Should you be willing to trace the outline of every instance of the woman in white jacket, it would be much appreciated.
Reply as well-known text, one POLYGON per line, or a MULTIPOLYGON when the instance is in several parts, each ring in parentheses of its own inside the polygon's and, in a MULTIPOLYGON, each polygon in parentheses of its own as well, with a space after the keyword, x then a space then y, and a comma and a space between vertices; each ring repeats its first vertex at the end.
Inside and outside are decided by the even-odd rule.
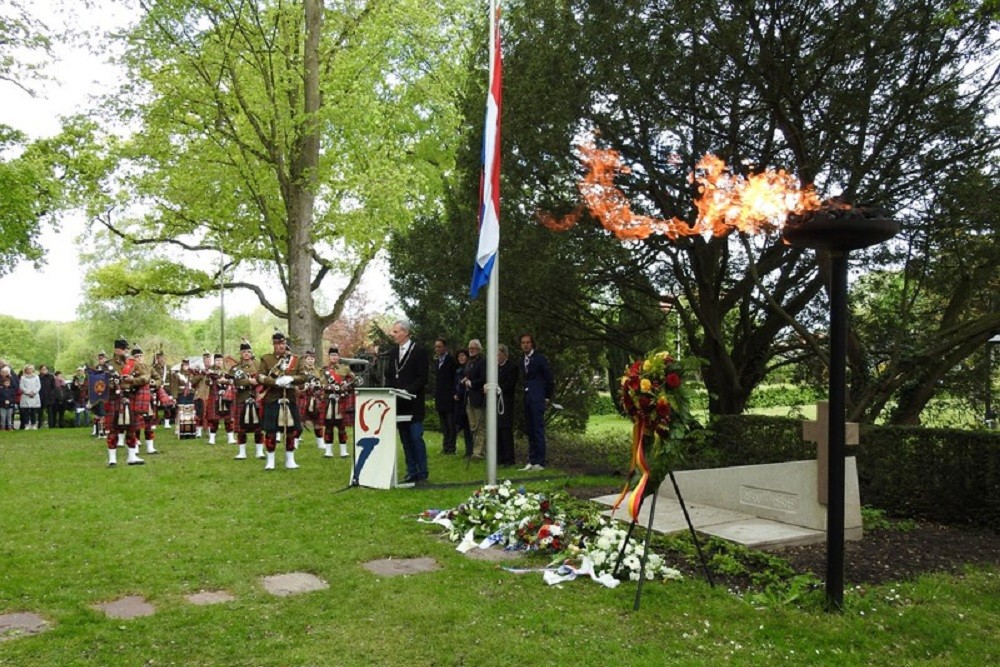
POLYGON ((25 429, 38 430, 38 417, 41 405, 40 393, 41 387, 41 382, 39 377, 35 372, 34 366, 30 364, 24 367, 20 382, 21 398, 19 402, 21 421, 25 429))

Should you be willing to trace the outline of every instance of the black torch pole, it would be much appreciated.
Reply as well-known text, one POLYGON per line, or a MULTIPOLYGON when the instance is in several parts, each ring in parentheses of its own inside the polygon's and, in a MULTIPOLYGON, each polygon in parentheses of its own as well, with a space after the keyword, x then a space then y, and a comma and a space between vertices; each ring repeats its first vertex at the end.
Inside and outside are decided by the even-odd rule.
POLYGON ((843 610, 844 581, 845 457, 847 303, 848 251, 831 251, 832 259, 832 269, 830 329, 829 422, 827 536, 826 594, 828 610, 833 611, 843 610))

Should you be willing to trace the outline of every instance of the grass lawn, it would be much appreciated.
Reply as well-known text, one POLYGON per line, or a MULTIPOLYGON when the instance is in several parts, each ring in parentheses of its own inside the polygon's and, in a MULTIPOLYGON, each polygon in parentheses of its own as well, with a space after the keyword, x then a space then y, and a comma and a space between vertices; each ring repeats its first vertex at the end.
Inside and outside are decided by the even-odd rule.
MULTIPOLYGON (((457 553, 435 527, 416 523, 412 516, 425 509, 457 506, 482 480, 482 467, 466 470, 462 458, 441 456, 437 433, 429 438, 431 487, 385 491, 354 489, 334 494, 348 481, 348 462, 324 459, 308 438, 297 456, 301 469, 264 471, 260 460, 234 461, 235 447, 159 437, 162 456, 148 457, 146 466, 106 469, 104 445, 79 430, 0 433, 0 613, 31 611, 47 617, 53 627, 43 634, 0 642, 0 666, 123 665, 702 665, 725 662, 742 665, 985 665, 1000 663, 995 629, 1000 625, 1000 573, 993 569, 969 571, 965 577, 932 576, 910 583, 849 592, 842 616, 788 606, 759 608, 699 580, 645 585, 640 612, 632 612, 635 583, 608 590, 586 580, 548 588, 537 574, 514 574, 457 553), (291 597, 272 597, 259 583, 263 576, 294 571, 310 572, 329 582, 330 589, 291 597), (374 576, 361 566, 370 559, 430 556, 442 566, 436 572, 392 578, 374 576), (154 616, 130 620, 111 620, 90 607, 128 595, 143 595, 158 608, 154 616), (235 601, 200 608, 183 600, 188 593, 222 589, 236 596, 235 601)), ((531 474, 503 471, 524 478, 530 490, 610 483, 608 478, 567 479, 556 471, 531 474)))

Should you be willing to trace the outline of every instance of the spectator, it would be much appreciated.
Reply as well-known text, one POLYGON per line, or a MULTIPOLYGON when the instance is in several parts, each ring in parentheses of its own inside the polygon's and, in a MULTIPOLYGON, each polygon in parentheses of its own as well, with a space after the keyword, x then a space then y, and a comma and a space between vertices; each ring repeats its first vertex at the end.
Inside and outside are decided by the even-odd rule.
POLYGON ((55 419, 54 418, 55 426, 61 428, 65 426, 65 412, 74 410, 74 405, 73 392, 70 384, 66 382, 61 371, 54 372, 55 386, 55 399, 53 408, 55 419))
POLYGON ((46 427, 51 428, 55 427, 56 414, 55 407, 57 401, 56 392, 56 385, 54 376, 50 374, 47 365, 39 365, 38 376, 41 386, 40 396, 41 402, 41 412, 38 422, 38 427, 42 428, 46 427))
POLYGON ((434 397, 436 410, 439 416, 442 434, 443 454, 455 454, 457 434, 455 420, 455 411, 453 403, 454 385, 456 370, 456 361, 448 352, 446 339, 440 338, 434 342, 435 360, 436 364, 434 397))
POLYGON ((453 397, 456 431, 463 434, 465 446, 465 457, 471 457, 473 450, 473 437, 469 424, 465 404, 466 389, 463 382, 465 371, 465 367, 468 361, 468 350, 462 349, 456 352, 456 364, 453 391, 453 397))
POLYGON ((19 404, 22 426, 25 430, 37 430, 39 414, 41 406, 41 382, 32 364, 27 364, 24 369, 19 383, 21 396, 19 404))
POLYGON ((90 422, 90 417, 88 407, 88 394, 87 379, 85 371, 85 367, 81 366, 76 369, 76 372, 71 382, 71 391, 73 403, 74 415, 74 426, 78 427, 85 426, 90 422))
POLYGON ((524 388, 524 403, 528 434, 529 462, 522 470, 543 470, 546 462, 546 445, 544 427, 544 411, 551 401, 554 391, 554 381, 552 372, 546 357, 536 350, 536 344, 532 334, 523 334, 520 338, 520 345, 524 356, 522 362, 522 377, 524 388))
POLYGON ((9 367, 3 367, 0 371, 0 430, 8 431, 13 429, 13 423, 14 409, 17 402, 16 389, 13 384, 9 367))
POLYGON ((513 431, 514 397, 518 376, 518 369, 515 363, 509 360, 509 352, 507 346, 499 343, 498 350, 498 384, 500 391, 498 399, 497 420, 497 461, 499 465, 511 466, 515 464, 515 456, 513 431))
POLYGON ((473 459, 485 459, 486 437, 485 408, 485 388, 487 377, 486 362, 482 354, 482 347, 479 339, 471 339, 468 345, 469 359, 465 367, 463 382, 466 389, 466 405, 469 428, 472 432, 473 440, 473 459))

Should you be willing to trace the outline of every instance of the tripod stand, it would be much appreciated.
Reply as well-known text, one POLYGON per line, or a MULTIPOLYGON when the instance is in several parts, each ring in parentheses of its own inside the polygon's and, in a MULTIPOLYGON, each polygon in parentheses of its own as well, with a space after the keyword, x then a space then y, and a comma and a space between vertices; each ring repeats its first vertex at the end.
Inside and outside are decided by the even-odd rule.
MULTIPOLYGON (((693 540, 703 571, 710 586, 714 588, 714 582, 704 556, 695 530, 679 488, 673 471, 671 469, 669 476, 693 540)), ((645 535, 643 552, 640 561, 640 568, 636 595, 633 609, 638 612, 645 576, 645 569, 649 551, 649 547, 656 504, 657 493, 653 493, 645 535)), ((616 561, 612 576, 616 578, 621 566, 627 545, 637 523, 635 518, 630 523, 616 561)))

